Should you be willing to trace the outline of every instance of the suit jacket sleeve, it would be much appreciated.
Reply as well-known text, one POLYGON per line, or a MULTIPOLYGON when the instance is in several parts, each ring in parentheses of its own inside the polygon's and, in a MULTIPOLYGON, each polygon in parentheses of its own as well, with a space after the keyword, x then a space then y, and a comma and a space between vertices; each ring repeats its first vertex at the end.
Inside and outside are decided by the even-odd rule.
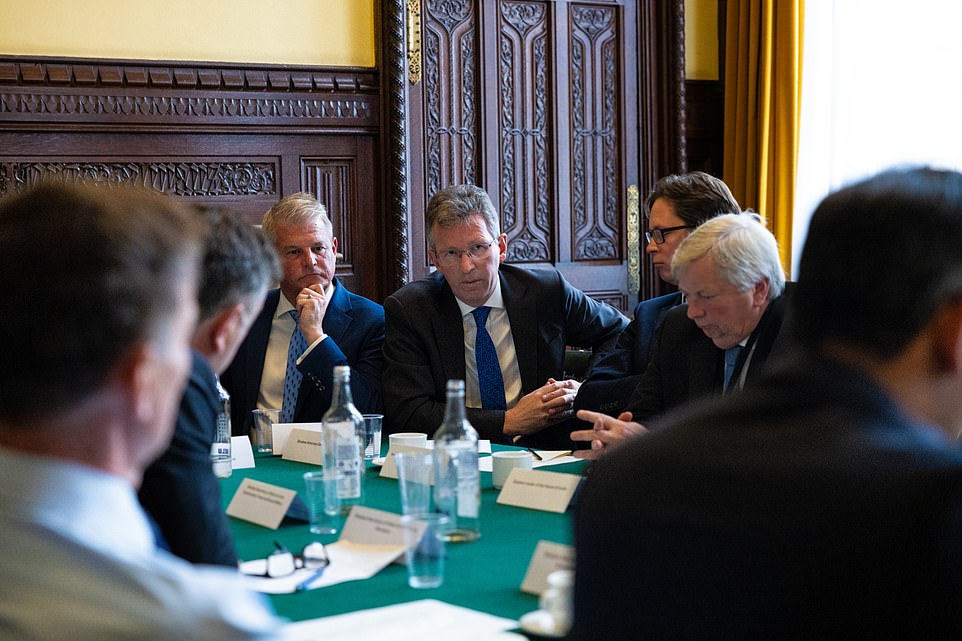
POLYGON ((162 456, 146 470, 139 493, 141 504, 153 518, 170 547, 172 553, 193 563, 214 564, 236 567, 237 559, 227 518, 221 509, 219 483, 212 470, 210 454, 219 408, 219 401, 212 371, 205 363, 197 363, 199 356, 194 354, 194 367, 182 399, 171 444, 162 456))
MULTIPOLYGON (((413 310, 406 306, 393 294, 385 300, 384 389, 385 418, 388 432, 413 431, 431 433, 442 422, 444 409, 444 396, 439 388, 435 373, 439 366, 437 362, 441 355, 431 336, 429 320, 422 317, 420 321, 413 316, 424 310, 413 310)), ((473 416, 468 419, 478 428, 473 416)), ((456 354, 447 357, 457 358, 456 354)))
MULTIPOLYGON (((385 330, 384 315, 380 306, 371 303, 363 307, 357 304, 353 306, 354 317, 350 326, 350 335, 342 338, 345 348, 356 356, 351 358, 343 351, 341 345, 331 336, 317 344, 298 366, 304 376, 310 380, 320 395, 320 402, 311 404, 325 409, 330 406, 333 392, 333 367, 347 364, 351 369, 350 385, 354 404, 363 413, 373 413, 382 411, 381 384, 385 330)), ((306 418, 303 420, 321 420, 319 416, 315 419, 306 418)), ((351 296, 356 304, 359 297, 351 296)))

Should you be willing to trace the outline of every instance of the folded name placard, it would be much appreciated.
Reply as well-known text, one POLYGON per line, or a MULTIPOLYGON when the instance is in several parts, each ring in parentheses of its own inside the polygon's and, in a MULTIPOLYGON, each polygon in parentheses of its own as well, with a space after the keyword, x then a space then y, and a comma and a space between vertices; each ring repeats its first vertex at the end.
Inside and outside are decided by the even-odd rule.
POLYGON ((323 465, 323 449, 322 432, 311 428, 295 427, 289 433, 283 452, 283 460, 288 460, 317 465, 323 465))
POLYGON ((254 468, 255 464, 252 447, 249 437, 245 436, 234 436, 231 438, 232 468, 233 470, 241 469, 254 468))
POLYGON ((291 432, 295 429, 316 431, 321 432, 323 428, 323 424, 319 422, 312 423, 308 422, 302 423, 275 423, 272 427, 272 446, 273 454, 277 456, 284 454, 291 432))
MULTIPOLYGON (((230 516, 251 522, 272 529, 277 529, 284 517, 288 512, 296 498, 296 491, 248 478, 244 478, 227 508, 226 513, 230 516)), ((296 505, 292 516, 302 515, 304 511, 301 505, 296 505)))
POLYGON ((510 473, 496 503, 564 514, 581 478, 579 475, 515 468, 510 473))
MULTIPOLYGON (((388 451, 380 472, 380 477, 385 478, 398 479, 397 465, 394 459, 394 454, 400 452, 419 452, 430 453, 434 450, 431 448, 422 448, 411 446, 397 446, 388 451)), ((431 483, 433 486, 433 469, 431 475, 431 483)))
POLYGON ((541 539, 538 543, 529 565, 521 586, 522 591, 531 594, 540 595, 547 587, 547 576, 557 570, 573 570, 575 566, 575 551, 573 546, 550 542, 541 539))

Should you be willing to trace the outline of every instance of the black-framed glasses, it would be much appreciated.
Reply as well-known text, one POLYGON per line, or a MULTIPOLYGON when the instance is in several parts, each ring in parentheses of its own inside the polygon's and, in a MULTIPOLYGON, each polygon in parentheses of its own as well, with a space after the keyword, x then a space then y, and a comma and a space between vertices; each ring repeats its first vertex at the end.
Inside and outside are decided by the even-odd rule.
POLYGON ((665 235, 671 232, 684 229, 692 229, 696 226, 690 225, 681 225, 672 227, 649 230, 645 232, 645 238, 648 243, 655 242, 655 244, 660 245, 665 242, 665 235))
POLYGON ((448 249, 435 252, 439 264, 446 267, 457 265, 460 261, 462 255, 466 255, 473 260, 481 259, 496 241, 496 238, 486 243, 476 243, 463 250, 457 249, 448 249))
POLYGON ((251 576, 260 576, 274 578, 287 576, 300 569, 322 570, 331 564, 324 544, 317 542, 310 543, 303 548, 300 554, 294 554, 279 542, 274 541, 275 550, 266 559, 266 566, 263 573, 245 573, 251 576))

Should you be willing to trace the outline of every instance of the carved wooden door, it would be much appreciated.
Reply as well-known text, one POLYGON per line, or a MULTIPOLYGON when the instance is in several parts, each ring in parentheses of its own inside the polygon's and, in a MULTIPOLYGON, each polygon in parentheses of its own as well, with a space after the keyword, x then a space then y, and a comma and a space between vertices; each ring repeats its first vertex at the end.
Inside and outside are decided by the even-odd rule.
POLYGON ((463 182, 478 184, 487 190, 501 215, 502 229, 508 236, 508 262, 525 266, 555 266, 577 287, 622 309, 630 309, 637 298, 637 281, 629 287, 627 266, 631 258, 636 280, 638 272, 637 188, 631 201, 628 188, 638 184, 638 64, 636 0, 421 0, 419 13, 408 10, 407 22, 409 54, 414 51, 407 72, 408 178, 411 278, 421 277, 430 271, 423 232, 423 213, 430 196, 443 186, 463 182))

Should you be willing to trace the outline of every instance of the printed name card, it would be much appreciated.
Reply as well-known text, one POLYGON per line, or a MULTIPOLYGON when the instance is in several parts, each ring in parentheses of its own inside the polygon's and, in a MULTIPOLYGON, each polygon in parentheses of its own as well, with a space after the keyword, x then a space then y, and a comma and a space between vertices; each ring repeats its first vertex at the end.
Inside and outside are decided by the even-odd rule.
POLYGON ((509 475, 496 503, 551 512, 564 513, 581 479, 579 475, 514 468, 509 475))
POLYGON ((233 436, 231 439, 232 469, 246 469, 255 467, 253 452, 251 443, 249 437, 245 436, 233 436))
POLYGON ((277 529, 295 498, 296 492, 289 489, 258 481, 246 477, 242 482, 227 508, 226 513, 230 516, 251 522, 272 529, 277 529))
POLYGON ((275 423, 272 427, 272 449, 274 455, 280 455, 284 454, 288 440, 293 429, 309 430, 314 431, 321 432, 323 428, 323 424, 319 422, 315 423, 306 423, 275 423))
POLYGON ((321 431, 308 428, 296 427, 290 431, 283 452, 283 460, 288 460, 318 465, 323 465, 323 448, 321 431))
POLYGON ((529 565, 521 586, 522 591, 530 594, 539 595, 547 588, 547 576, 557 570, 573 570, 575 566, 575 551, 573 546, 560 544, 542 540, 538 543, 529 565))
MULTIPOLYGON (((385 478, 398 479, 397 465, 394 459, 394 454, 400 452, 422 452, 429 453, 433 451, 433 448, 420 448, 412 446, 396 446, 390 450, 386 456, 380 472, 380 477, 385 478)), ((433 486, 433 469, 431 475, 431 483, 433 486)))
MULTIPOLYGON (((349 541, 354 544, 361 545, 400 545, 402 552, 405 545, 404 526, 401 521, 401 515, 362 506, 356 505, 352 509, 343 527, 339 541, 349 541)), ((412 525, 418 533, 418 539, 426 526, 424 522, 414 521, 412 525)))

